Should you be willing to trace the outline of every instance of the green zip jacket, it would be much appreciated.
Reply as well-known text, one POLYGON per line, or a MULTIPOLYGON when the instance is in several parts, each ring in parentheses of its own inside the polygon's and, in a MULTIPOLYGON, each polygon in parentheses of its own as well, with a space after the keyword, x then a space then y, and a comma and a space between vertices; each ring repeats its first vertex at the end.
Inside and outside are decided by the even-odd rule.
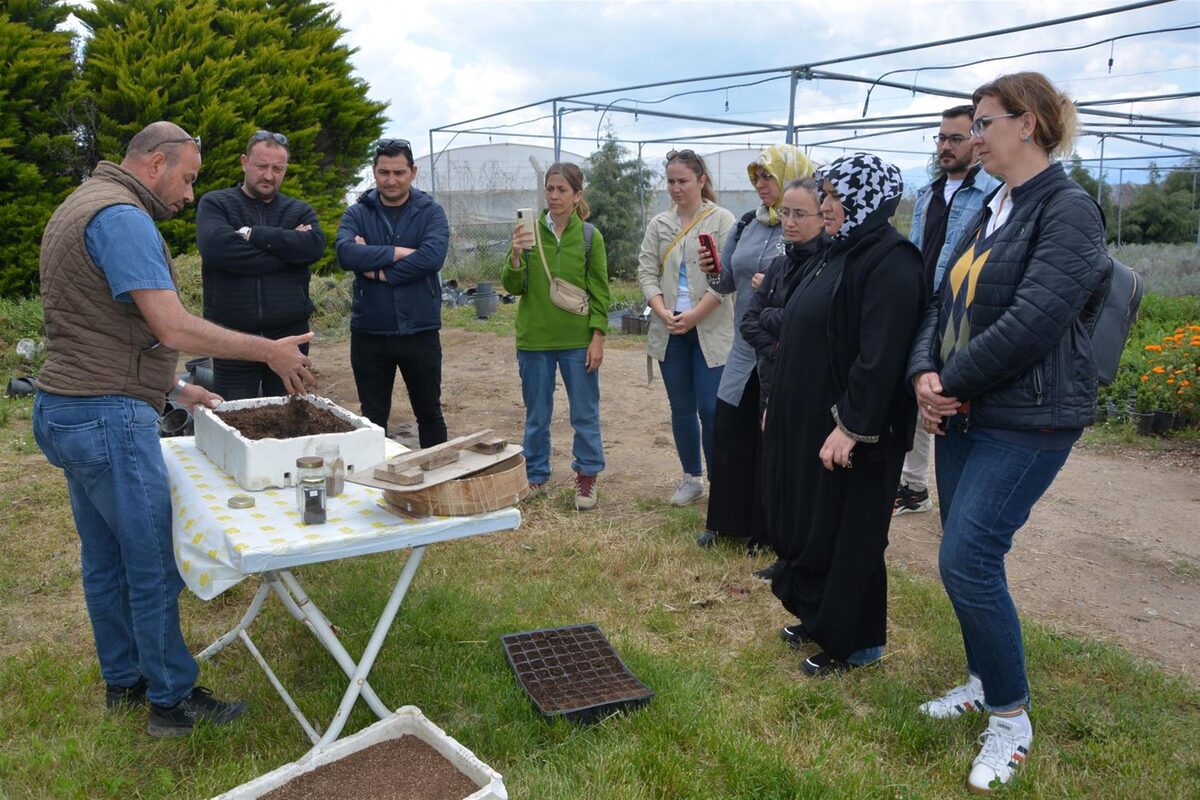
POLYGON ((545 210, 538 217, 534 248, 523 255, 520 269, 512 269, 511 248, 506 256, 501 280, 505 291, 520 297, 516 323, 516 346, 521 350, 539 351, 586 348, 590 344, 593 331, 607 332, 607 321, 610 297, 604 239, 598 229, 593 232, 590 255, 585 259, 583 225, 577 214, 572 214, 559 241, 546 225, 545 210), (544 246, 547 267, 553 276, 585 289, 589 295, 589 315, 585 317, 560 309, 550 301, 549 282, 537 249, 544 246))

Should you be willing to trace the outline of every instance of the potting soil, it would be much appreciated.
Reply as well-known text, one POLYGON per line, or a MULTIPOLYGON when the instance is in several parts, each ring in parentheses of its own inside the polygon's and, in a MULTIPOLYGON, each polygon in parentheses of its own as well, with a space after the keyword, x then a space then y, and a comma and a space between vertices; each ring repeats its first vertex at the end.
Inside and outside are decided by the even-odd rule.
POLYGON ((235 410, 222 411, 218 408, 215 412, 226 424, 237 430, 247 439, 256 440, 269 438, 288 439, 320 434, 349 432, 355 429, 353 425, 326 409, 299 398, 290 398, 287 403, 267 405, 235 410))

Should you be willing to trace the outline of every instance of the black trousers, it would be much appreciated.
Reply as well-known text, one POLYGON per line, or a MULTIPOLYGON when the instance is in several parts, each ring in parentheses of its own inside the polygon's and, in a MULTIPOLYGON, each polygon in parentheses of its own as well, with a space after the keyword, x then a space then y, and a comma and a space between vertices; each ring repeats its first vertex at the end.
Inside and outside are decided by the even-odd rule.
MULTIPOLYGON (((235 400, 286 395, 287 391, 282 379, 264 363, 259 362, 213 358, 213 391, 226 400, 235 400)), ((277 340, 285 337, 307 333, 309 329, 308 319, 263 331, 246 331, 250 333, 277 340)), ((307 342, 299 348, 307 355, 309 348, 307 342)))
POLYGON ((710 478, 710 490, 706 528, 725 536, 742 538, 761 543, 765 538, 765 514, 761 476, 762 456, 761 417, 759 411, 759 383, 756 369, 751 374, 744 388, 740 404, 735 407, 717 398, 714 428, 714 452, 710 478))
POLYGON ((376 335, 352 333, 350 354, 352 367, 363 415, 386 431, 391 408, 393 388, 397 368, 403 378, 412 410, 417 422, 419 443, 424 448, 445 442, 447 438, 447 428, 443 417, 440 400, 441 392, 442 355, 439 332, 435 330, 409 335, 376 335))

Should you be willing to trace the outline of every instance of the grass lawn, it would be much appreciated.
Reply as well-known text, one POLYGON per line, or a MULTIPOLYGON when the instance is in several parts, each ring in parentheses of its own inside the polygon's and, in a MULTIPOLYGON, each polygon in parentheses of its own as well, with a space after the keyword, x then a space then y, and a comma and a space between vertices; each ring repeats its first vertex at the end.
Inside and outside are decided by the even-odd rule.
MULTIPOLYGON (((729 550, 699 551, 691 541, 702 520, 696 510, 601 495, 601 512, 579 516, 566 489, 528 505, 522 530, 431 547, 370 678, 385 703, 414 705, 505 776, 511 797, 538 800, 590 798, 959 798, 984 718, 934 722, 917 714, 917 703, 959 681, 963 667, 958 627, 940 585, 892 571, 889 648, 883 667, 819 681, 802 677, 798 654, 780 643, 775 629, 790 620, 749 569, 764 564, 729 550), (647 708, 588 728, 543 720, 517 687, 498 642, 500 634, 586 621, 598 622, 633 671, 658 693, 647 708)), ((107 715, 79 587, 77 548, 62 477, 44 461, 31 440, 29 400, 0 401, 0 485, 9 501, 0 528, 0 709, 0 798, 204 798, 223 791, 304 754, 307 741, 248 653, 236 644, 202 670, 202 683, 252 703, 244 719, 225 728, 202 728, 185 740, 156 741, 145 735, 145 711, 107 715)), ((1200 796, 1200 717, 1196 687, 1114 647, 1067 636, 1026 620, 1036 733, 1029 766, 1007 796, 1018 798, 1155 798, 1200 796)), ((325 723, 345 688, 342 673, 305 630, 271 602, 251 634, 304 710, 325 723)), ((361 652, 396 574, 398 553, 303 569, 304 586, 340 628, 350 653, 361 652)), ((183 617, 187 640, 198 650, 234 623, 256 588, 249 580, 206 604, 184 592, 183 617)), ((346 729, 352 733, 374 720, 360 703, 346 729)))

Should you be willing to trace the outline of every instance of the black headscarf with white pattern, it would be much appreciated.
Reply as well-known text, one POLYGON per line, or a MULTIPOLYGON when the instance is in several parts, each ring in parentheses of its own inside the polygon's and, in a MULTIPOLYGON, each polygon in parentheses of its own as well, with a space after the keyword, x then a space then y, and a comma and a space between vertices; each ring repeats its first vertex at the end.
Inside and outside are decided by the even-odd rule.
POLYGON ((835 160, 825 168, 816 172, 814 176, 821 201, 825 199, 825 181, 830 182, 845 211, 845 221, 834 239, 844 239, 870 215, 888 200, 903 195, 903 185, 901 173, 896 166, 867 153, 854 153, 835 160))

